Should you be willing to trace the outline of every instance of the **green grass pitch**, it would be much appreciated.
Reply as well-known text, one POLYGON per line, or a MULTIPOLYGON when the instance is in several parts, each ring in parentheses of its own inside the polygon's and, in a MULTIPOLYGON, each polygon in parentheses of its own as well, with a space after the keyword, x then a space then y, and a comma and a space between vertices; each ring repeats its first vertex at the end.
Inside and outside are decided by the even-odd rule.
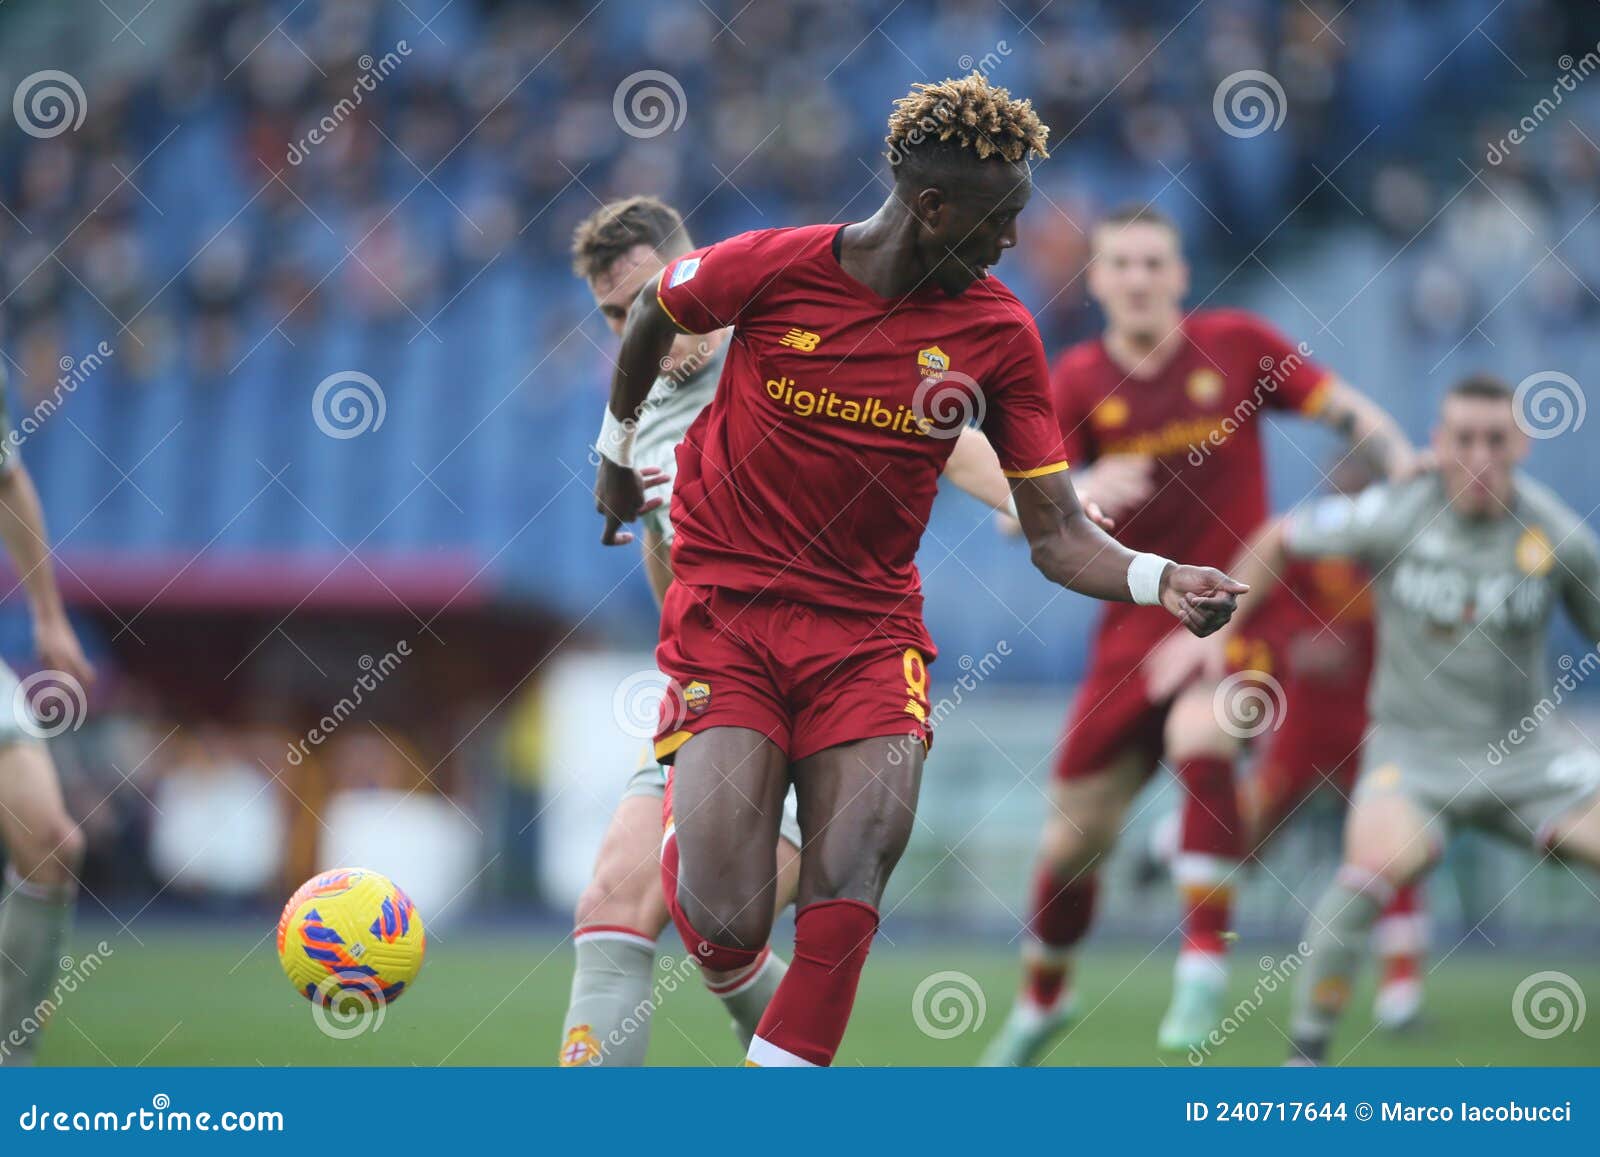
MULTIPOLYGON (((49 1028, 40 1062, 53 1065, 544 1065, 555 1057, 570 977, 571 950, 560 940, 464 929, 433 938, 428 960, 414 989, 386 1011, 381 1027, 349 1039, 329 1039, 314 1024, 309 1004, 294 992, 280 971, 271 936, 238 930, 168 929, 139 929, 143 946, 117 935, 104 965, 64 999, 49 1028)), ((1552 1039, 1535 1039, 1521 1032, 1512 1016, 1512 995, 1522 978, 1548 969, 1568 973, 1589 997, 1600 997, 1600 960, 1577 948, 1533 954, 1456 952, 1427 977, 1428 1023, 1398 1037, 1370 1030, 1370 981, 1359 989, 1333 1054, 1341 1063, 1365 1065, 1600 1065, 1600 1018, 1552 1039)), ((1002 948, 879 944, 872 951, 839 1065, 971 1065, 1007 1011, 1017 978, 1014 957, 1002 948), (924 1034, 913 1011, 914 996, 930 975, 963 972, 983 995, 982 1026, 946 1037, 924 1034)), ((1157 1053, 1153 1038, 1168 995, 1171 952, 1091 945, 1084 956, 1079 987, 1085 1016, 1046 1062, 1057 1065, 1185 1065, 1185 1056, 1157 1053)), ((664 965, 649 1059, 652 1065, 732 1065, 740 1058, 722 1009, 685 968, 664 965)), ((1210 1064, 1273 1065, 1283 1060, 1287 987, 1277 986, 1215 1052, 1210 1064)), ((1239 945, 1232 997, 1249 1001, 1267 945, 1239 945)), ((91 929, 80 934, 73 948, 87 952, 101 934, 91 929)), ((677 944, 662 953, 678 962, 677 944)))

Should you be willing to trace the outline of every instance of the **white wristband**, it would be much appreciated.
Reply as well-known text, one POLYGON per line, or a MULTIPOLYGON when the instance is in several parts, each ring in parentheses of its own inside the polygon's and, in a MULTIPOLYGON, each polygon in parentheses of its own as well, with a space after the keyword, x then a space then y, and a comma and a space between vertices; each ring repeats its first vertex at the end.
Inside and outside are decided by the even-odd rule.
POLYGON ((596 442, 596 448, 601 455, 621 467, 632 467, 632 454, 636 431, 634 424, 618 420, 607 406, 605 410, 602 427, 596 442))
POLYGON ((1135 603, 1141 605, 1156 605, 1160 603, 1161 579, 1171 561, 1154 553, 1136 553, 1129 565, 1127 576, 1129 593, 1135 603))

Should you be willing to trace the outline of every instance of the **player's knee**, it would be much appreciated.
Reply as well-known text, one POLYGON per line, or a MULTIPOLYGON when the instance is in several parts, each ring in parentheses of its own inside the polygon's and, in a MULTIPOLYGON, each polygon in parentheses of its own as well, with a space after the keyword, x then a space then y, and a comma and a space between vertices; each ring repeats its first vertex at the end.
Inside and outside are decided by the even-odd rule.
POLYGON ((63 813, 51 818, 48 822, 36 825, 12 852, 14 868, 19 876, 34 883, 48 885, 66 885, 74 882, 79 874, 86 851, 86 841, 79 827, 63 813))
POLYGON ((1070 811, 1058 807, 1047 818, 1041 843, 1041 861, 1055 874, 1070 877, 1087 870, 1092 870, 1114 845, 1118 820, 1109 807, 1098 806, 1073 806, 1070 811))
POLYGON ((1164 744, 1168 759, 1175 762, 1187 759, 1208 757, 1231 758, 1237 750, 1239 741, 1223 725, 1214 707, 1214 687, 1190 687, 1181 694, 1168 714, 1164 729, 1164 744))
POLYGON ((682 918, 699 937, 717 946, 755 951, 766 945, 771 933, 772 908, 770 904, 721 895, 702 896, 686 889, 680 880, 677 902, 682 918))

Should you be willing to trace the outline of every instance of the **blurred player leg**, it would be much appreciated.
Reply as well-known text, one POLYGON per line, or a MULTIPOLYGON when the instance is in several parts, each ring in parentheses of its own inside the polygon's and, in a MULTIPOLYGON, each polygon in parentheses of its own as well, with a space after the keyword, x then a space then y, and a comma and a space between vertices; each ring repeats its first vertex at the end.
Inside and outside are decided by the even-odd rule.
POLYGON ((1322 1063, 1348 997, 1373 924, 1398 887, 1418 879, 1430 866, 1438 848, 1426 818, 1411 800, 1395 791, 1377 791, 1358 796, 1346 820, 1344 861, 1335 878, 1312 911, 1303 940, 1311 949, 1295 984, 1292 1002, 1291 1037, 1294 1049, 1290 1063, 1322 1063))
POLYGON ((1374 1001, 1374 1019, 1383 1028, 1396 1032, 1414 1024, 1421 1012, 1423 993, 1422 963, 1427 944, 1427 920, 1421 897, 1423 885, 1419 880, 1397 887, 1391 900, 1381 913, 1374 929, 1375 948, 1379 960, 1380 978, 1374 1001))
POLYGON ((784 797, 788 781, 788 762, 783 750, 757 731, 723 725, 695 734, 676 752, 667 833, 660 859, 662 887, 670 913, 686 946, 708 974, 752 975, 752 968, 762 964, 780 891, 773 850, 779 844, 784 797))
MULTIPOLYGON (((651 986, 654 978, 655 942, 668 919, 658 877, 663 815, 659 796, 640 790, 621 799, 603 840, 592 879, 578 901, 573 938, 576 961, 569 1006, 564 1021, 559 1063, 563 1066, 589 1065, 642 1066, 648 1047, 651 986)), ((640 771, 643 776, 657 771, 652 767, 640 771)))
POLYGON ((1551 824, 1546 846, 1558 857, 1574 859, 1600 871, 1600 793, 1596 793, 1577 805, 1551 824))
POLYGON ((986 1067, 1032 1065, 1055 1034, 1071 1022, 1075 1009, 1071 970, 1073 952, 1092 924, 1099 860, 1112 848, 1127 808, 1150 772, 1150 758, 1144 751, 1128 751, 1099 773, 1055 782, 1037 867, 1023 958, 1022 989, 1004 1025, 984 1053, 980 1063, 986 1067))
MULTIPOLYGON (((1301 724, 1297 697, 1291 696, 1286 725, 1274 734, 1240 793, 1251 858, 1259 856, 1308 795, 1327 783, 1348 800, 1358 766, 1365 727, 1339 728, 1330 733, 1301 724)), ((1374 1019, 1384 1028, 1395 1032, 1414 1024, 1421 1011, 1423 992, 1422 961, 1427 939, 1427 921, 1422 899, 1423 884, 1418 881, 1398 887, 1374 927, 1374 942, 1381 969, 1374 1001, 1374 1019)))
POLYGON ((1231 931, 1233 890, 1246 841, 1233 774, 1239 741, 1223 729, 1216 716, 1211 685, 1195 685, 1180 693, 1166 721, 1165 748, 1183 791, 1179 846, 1173 873, 1183 918, 1183 940, 1175 970, 1173 1000, 1158 1030, 1158 1044, 1166 1050, 1187 1050, 1200 1044, 1221 1017, 1227 989, 1226 940, 1231 931))
POLYGON ((860 976, 878 926, 878 904, 912 830, 924 756, 922 744, 907 745, 903 736, 885 736, 837 745, 801 759, 793 768, 806 847, 801 863, 793 963, 768 1008, 750 1048, 748 1062, 768 1068, 830 1065, 848 1025, 860 976))
POLYGON ((0 830, 9 860, 0 910, 0 1043, 0 1065, 31 1065, 42 1025, 38 1013, 56 979, 76 891, 76 877, 84 852, 83 837, 67 813, 53 765, 42 742, 16 739, 0 749, 0 830), (12 1033, 17 1033, 24 1043, 15 1047, 12 1033))

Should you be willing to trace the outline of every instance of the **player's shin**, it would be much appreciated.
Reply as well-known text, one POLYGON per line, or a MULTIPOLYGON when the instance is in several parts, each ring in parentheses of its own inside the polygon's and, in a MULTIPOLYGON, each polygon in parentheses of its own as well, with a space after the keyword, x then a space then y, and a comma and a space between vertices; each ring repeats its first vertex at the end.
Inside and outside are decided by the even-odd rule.
POLYGON ((742 1046, 748 1050, 761 1019, 788 970, 788 964, 768 948, 763 951, 754 963, 742 971, 731 975, 706 976, 707 989, 720 1000, 732 1018, 733 1029, 742 1046))
POLYGON ((1344 1008, 1373 923, 1394 892, 1391 885, 1381 876, 1350 864, 1343 866, 1309 917, 1304 940, 1309 947, 1306 962, 1296 979, 1291 1008, 1292 1060, 1321 1063, 1344 1008))
POLYGON ((1072 952, 1087 933, 1092 921, 1097 893, 1097 875, 1087 871, 1074 878, 1064 879, 1049 865, 1041 865, 1036 871, 1029 924, 1030 942, 1024 947, 1024 971, 1021 1003, 1040 1013, 1048 1014, 1070 1002, 1072 952))
POLYGON ((51 999, 72 911, 75 888, 72 884, 40 884, 18 878, 8 866, 5 875, 5 899, 0 904, 0 1045, 0 1066, 32 1065, 42 1025, 55 1005, 51 999))
POLYGON ((1183 940, 1175 970, 1173 999, 1158 1031, 1158 1044, 1165 1049, 1186 1050, 1203 1040, 1220 1019, 1227 992, 1226 947, 1231 934, 1233 887, 1244 843, 1230 759, 1214 756, 1185 758, 1179 765, 1179 778, 1184 788, 1179 853, 1172 870, 1183 912, 1183 940))
POLYGON ((874 906, 852 899, 834 899, 809 904, 797 913, 794 959, 761 1020, 747 1056, 747 1064, 764 1067, 826 1066, 832 1063, 851 1014, 860 977, 878 925, 878 912, 874 906))
POLYGON ((655 941, 634 930, 614 926, 586 926, 574 930, 575 969, 570 1001, 564 1021, 558 1063, 563 1067, 594 1066, 643 1066, 648 1047, 650 1022, 655 1006, 653 994, 655 941))

